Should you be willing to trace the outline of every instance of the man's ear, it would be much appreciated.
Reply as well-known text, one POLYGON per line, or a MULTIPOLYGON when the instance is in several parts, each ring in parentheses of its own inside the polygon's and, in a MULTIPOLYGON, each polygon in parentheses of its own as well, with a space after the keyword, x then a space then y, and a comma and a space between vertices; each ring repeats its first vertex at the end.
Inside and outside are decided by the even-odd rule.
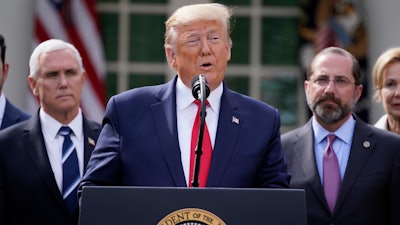
POLYGON ((169 48, 165 48, 165 52, 167 59, 168 62, 170 67, 172 68, 176 68, 176 66, 175 53, 173 49, 169 48))
POLYGON ((28 83, 33 94, 33 95, 37 97, 39 95, 36 85, 36 80, 33 78, 29 76, 28 77, 28 83))
POLYGON ((3 68, 4 82, 7 78, 9 69, 9 64, 7 63, 5 63, 3 68))

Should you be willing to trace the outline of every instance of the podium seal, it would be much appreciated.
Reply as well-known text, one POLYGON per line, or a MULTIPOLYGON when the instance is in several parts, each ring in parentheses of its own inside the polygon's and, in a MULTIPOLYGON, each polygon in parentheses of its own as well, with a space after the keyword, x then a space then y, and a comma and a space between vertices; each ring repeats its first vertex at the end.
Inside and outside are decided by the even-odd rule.
POLYGON ((173 212, 164 217, 157 225, 226 225, 226 223, 222 221, 219 217, 208 211, 202 209, 194 208, 184 208, 186 209, 181 209, 173 212))

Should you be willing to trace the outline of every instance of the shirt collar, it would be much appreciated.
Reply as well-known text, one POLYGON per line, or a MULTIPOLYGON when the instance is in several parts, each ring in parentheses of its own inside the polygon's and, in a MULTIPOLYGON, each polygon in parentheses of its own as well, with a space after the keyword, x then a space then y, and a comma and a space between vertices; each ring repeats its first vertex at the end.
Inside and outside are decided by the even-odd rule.
MULTIPOLYGON (((352 140, 355 127, 355 119, 351 116, 350 116, 341 127, 334 132, 333 133, 344 142, 349 145, 351 145, 352 140)), ((319 143, 324 140, 324 139, 328 134, 332 133, 323 128, 316 120, 314 116, 312 118, 312 125, 314 133, 314 136, 316 143, 319 143)))
POLYGON ((61 126, 69 126, 71 129, 73 133, 78 140, 80 142, 83 137, 83 125, 82 127, 83 121, 83 117, 80 108, 76 117, 68 124, 62 124, 56 120, 48 114, 41 108, 40 109, 39 113, 42 129, 45 135, 52 139, 56 138, 56 137, 61 126))
POLYGON ((3 93, 0 93, 0 126, 5 113, 6 101, 5 97, 3 93))
MULTIPOLYGON (((176 93, 177 93, 176 97, 177 101, 177 110, 180 111, 192 104, 195 99, 192 94, 192 90, 184 84, 180 78, 181 77, 178 77, 176 87, 176 93)), ((222 93, 223 93, 223 84, 221 81, 221 83, 216 89, 212 91, 207 99, 212 110, 217 113, 219 112, 220 105, 222 93)))

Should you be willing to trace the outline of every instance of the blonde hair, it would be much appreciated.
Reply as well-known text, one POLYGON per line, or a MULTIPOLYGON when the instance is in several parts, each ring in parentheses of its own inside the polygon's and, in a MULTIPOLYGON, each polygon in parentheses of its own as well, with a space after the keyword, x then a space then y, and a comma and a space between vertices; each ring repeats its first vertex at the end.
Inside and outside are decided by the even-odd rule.
POLYGON ((165 40, 164 46, 166 49, 169 48, 175 50, 175 43, 177 36, 177 29, 182 26, 198 21, 220 21, 223 25, 226 30, 227 36, 229 38, 228 42, 231 46, 232 42, 230 35, 231 27, 230 21, 232 14, 231 10, 226 6, 222 4, 216 3, 206 3, 202 4, 196 4, 188 5, 178 8, 169 18, 165 23, 165 34, 164 36, 165 40))
POLYGON ((400 62, 400 47, 393 47, 388 49, 380 55, 376 61, 372 71, 372 78, 375 91, 376 89, 374 98, 377 98, 379 92, 382 88, 383 86, 383 82, 384 74, 386 70, 388 65, 394 62, 400 62))

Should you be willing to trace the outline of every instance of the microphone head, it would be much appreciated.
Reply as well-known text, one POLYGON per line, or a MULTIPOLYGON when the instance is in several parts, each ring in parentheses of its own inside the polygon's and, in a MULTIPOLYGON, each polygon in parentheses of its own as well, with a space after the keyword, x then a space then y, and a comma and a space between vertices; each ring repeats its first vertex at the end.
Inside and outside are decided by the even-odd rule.
POLYGON ((206 99, 208 97, 210 93, 210 88, 209 90, 208 84, 206 80, 204 75, 202 74, 200 74, 192 79, 192 94, 194 98, 200 100, 201 96, 201 84, 202 80, 204 82, 205 90, 205 95, 206 99))

